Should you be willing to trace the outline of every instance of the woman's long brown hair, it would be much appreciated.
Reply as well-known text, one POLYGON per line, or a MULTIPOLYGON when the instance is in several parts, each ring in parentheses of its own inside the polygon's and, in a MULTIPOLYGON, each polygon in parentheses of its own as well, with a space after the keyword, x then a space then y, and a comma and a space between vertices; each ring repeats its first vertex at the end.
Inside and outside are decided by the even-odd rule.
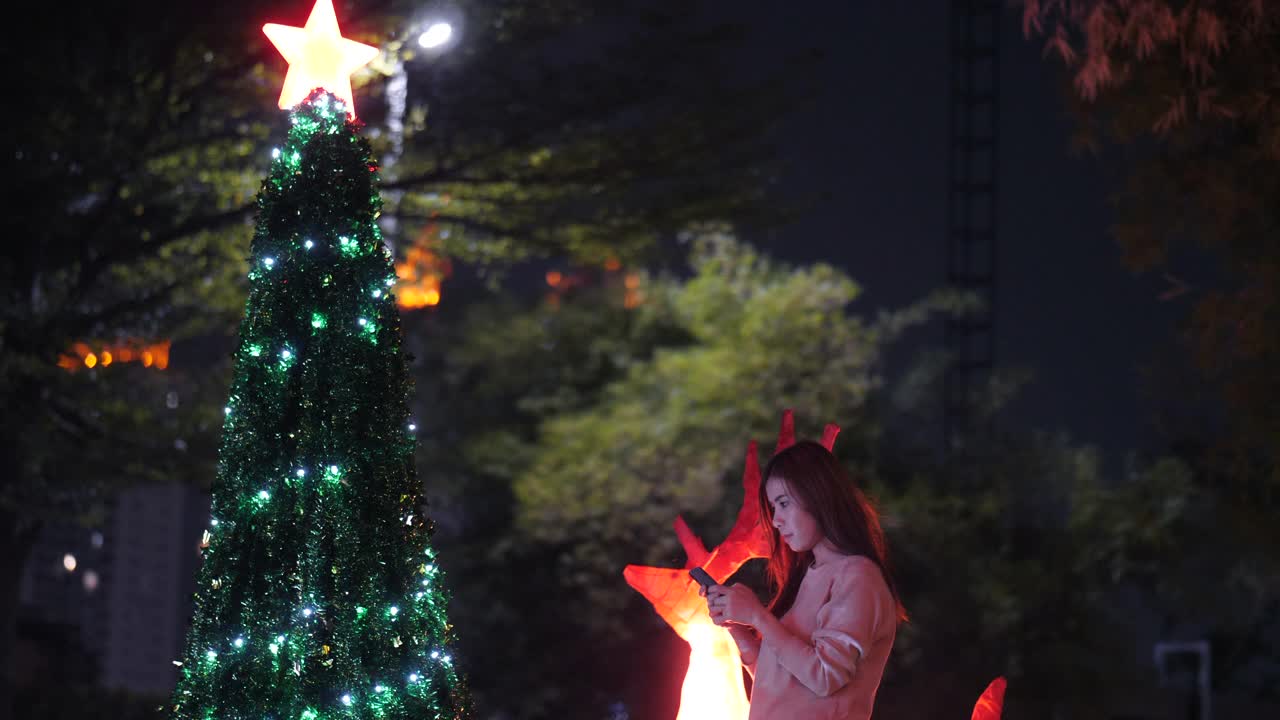
POLYGON ((843 554, 865 556, 878 566, 895 602, 898 621, 905 622, 908 616, 895 585, 885 537, 879 518, 879 512, 832 453, 819 443, 803 440, 775 454, 765 468, 759 490, 762 523, 767 526, 771 545, 768 574, 775 593, 768 609, 779 619, 793 604, 804 576, 813 559, 812 551, 796 553, 782 541, 773 523, 773 510, 766 490, 769 478, 778 478, 787 484, 791 498, 815 518, 823 535, 843 554))

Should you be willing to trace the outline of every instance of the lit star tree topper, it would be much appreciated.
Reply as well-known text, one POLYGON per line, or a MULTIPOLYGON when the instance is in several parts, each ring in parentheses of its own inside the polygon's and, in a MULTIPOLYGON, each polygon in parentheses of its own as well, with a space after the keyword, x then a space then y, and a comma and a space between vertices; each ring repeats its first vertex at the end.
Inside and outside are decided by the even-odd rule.
POLYGON ((289 65, 279 102, 280 108, 288 110, 305 100, 314 89, 322 88, 336 96, 345 103, 351 116, 355 117, 350 76, 375 58, 379 52, 377 48, 341 37, 332 0, 317 0, 304 27, 300 28, 271 23, 263 25, 263 31, 287 61, 289 65))

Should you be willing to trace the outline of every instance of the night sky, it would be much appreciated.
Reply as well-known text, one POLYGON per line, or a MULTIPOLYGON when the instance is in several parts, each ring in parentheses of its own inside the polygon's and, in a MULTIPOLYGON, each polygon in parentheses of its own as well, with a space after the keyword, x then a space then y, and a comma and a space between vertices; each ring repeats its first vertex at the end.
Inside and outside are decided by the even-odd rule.
MULTIPOLYGON (((1035 378, 1011 407, 1005 421, 1048 431, 1067 431, 1075 441, 1102 446, 1112 467, 1127 450, 1149 447, 1154 440, 1141 394, 1140 367, 1173 345, 1176 315, 1184 309, 1157 300, 1162 287, 1159 276, 1136 276, 1121 265, 1119 248, 1108 231, 1110 182, 1098 158, 1073 154, 1068 143, 1073 120, 1067 114, 1059 65, 1040 56, 1041 41, 1023 37, 1017 10, 1006 10, 1003 29, 998 184, 997 364, 1034 370, 1035 378)), ((755 72, 782 55, 814 47, 820 51, 815 80, 823 90, 808 109, 794 115, 778 135, 780 156, 791 166, 779 179, 780 188, 799 197, 827 195, 827 199, 792 225, 746 237, 768 248, 772 255, 794 262, 830 261, 845 268, 866 292, 854 308, 863 313, 902 306, 944 284, 948 105, 948 3, 826 2, 790 7, 752 0, 736 5, 758 36, 759 53, 742 64, 745 72, 755 72)), ((919 342, 942 343, 941 330, 919 342)))

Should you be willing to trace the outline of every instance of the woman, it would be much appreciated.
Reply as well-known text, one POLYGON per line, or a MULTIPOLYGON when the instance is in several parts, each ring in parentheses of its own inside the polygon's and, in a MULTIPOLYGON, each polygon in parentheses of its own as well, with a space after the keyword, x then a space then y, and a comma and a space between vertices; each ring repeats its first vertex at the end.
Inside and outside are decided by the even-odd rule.
POLYGON ((727 627, 737 643, 744 664, 753 677, 750 720, 865 720, 871 716, 875 695, 900 622, 908 619, 890 574, 886 543, 876 511, 829 450, 815 442, 799 442, 775 455, 766 468, 761 493, 762 520, 771 527, 770 580, 776 591, 767 610, 746 585, 712 586, 706 592, 709 612, 715 624, 727 627))

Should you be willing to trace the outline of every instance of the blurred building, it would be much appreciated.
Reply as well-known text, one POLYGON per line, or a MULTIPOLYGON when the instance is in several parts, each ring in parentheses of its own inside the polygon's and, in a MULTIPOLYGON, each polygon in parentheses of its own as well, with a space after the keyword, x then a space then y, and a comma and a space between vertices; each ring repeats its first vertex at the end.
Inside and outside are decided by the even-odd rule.
POLYGON ((76 523, 46 523, 25 565, 20 591, 20 623, 41 630, 36 634, 47 635, 57 626, 65 629, 55 633, 65 637, 74 637, 75 644, 90 656, 99 657, 106 642, 105 600, 102 586, 108 563, 104 535, 100 530, 90 529, 76 523))
POLYGON ((119 494, 101 527, 91 528, 71 522, 46 525, 24 569, 21 592, 22 614, 32 626, 60 626, 78 639, 78 643, 90 657, 93 677, 77 679, 150 696, 170 693, 177 677, 173 661, 179 658, 191 612, 200 541, 209 519, 209 497, 196 489, 175 483, 131 488, 119 494))
POLYGON ((209 498, 195 489, 177 484, 136 488, 122 493, 114 508, 110 536, 114 540, 106 611, 108 641, 102 657, 102 685, 151 693, 169 693, 178 679, 173 661, 180 657, 192 606, 196 572, 200 559, 199 544, 209 518, 209 498))

